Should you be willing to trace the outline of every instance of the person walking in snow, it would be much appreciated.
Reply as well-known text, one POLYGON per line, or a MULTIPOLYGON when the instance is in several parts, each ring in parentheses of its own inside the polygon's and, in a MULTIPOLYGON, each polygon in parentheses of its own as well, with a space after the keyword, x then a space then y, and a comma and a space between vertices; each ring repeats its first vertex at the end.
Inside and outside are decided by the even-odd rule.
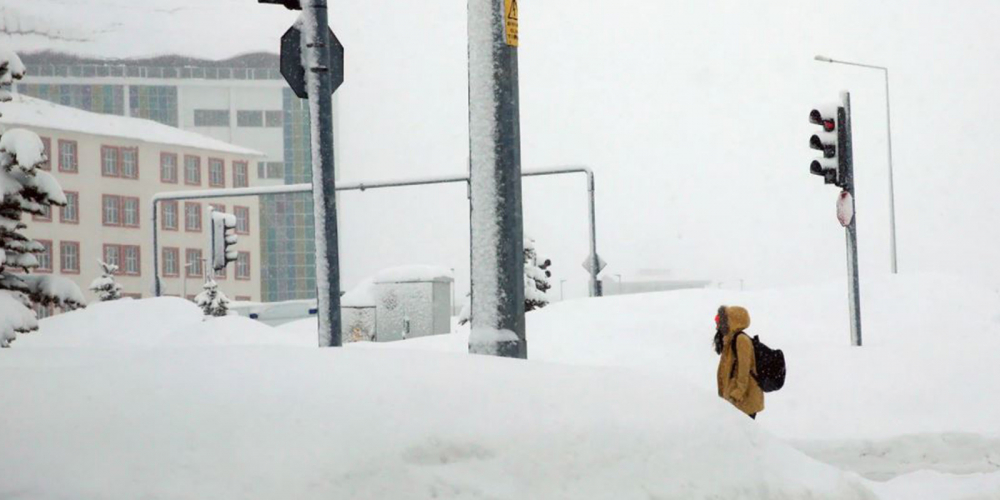
POLYGON ((750 316, 745 308, 737 306, 721 306, 715 319, 717 328, 714 339, 714 350, 720 357, 717 374, 718 394, 753 419, 764 409, 764 394, 754 377, 757 372, 753 341, 744 331, 750 324, 750 316))

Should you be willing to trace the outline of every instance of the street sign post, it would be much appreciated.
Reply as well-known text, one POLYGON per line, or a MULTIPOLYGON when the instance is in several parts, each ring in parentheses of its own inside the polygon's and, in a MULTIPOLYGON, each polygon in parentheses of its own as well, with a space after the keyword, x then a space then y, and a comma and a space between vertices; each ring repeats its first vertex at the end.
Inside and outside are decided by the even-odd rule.
POLYGON ((311 150, 316 252, 316 270, 318 317, 318 343, 320 347, 337 347, 342 345, 340 306, 339 246, 338 242, 332 111, 332 94, 343 82, 343 63, 344 49, 329 27, 328 16, 328 0, 257 0, 261 3, 279 3, 291 9, 304 11, 297 22, 282 36, 280 64, 282 74, 296 95, 309 100, 312 144, 311 150))
MULTIPOLYGON (((308 94, 306 78, 306 71, 302 61, 302 31, 296 26, 291 26, 281 38, 280 65, 281 73, 297 97, 304 99, 308 99, 308 94)), ((329 30, 330 44, 330 55, 328 65, 332 88, 331 93, 336 91, 344 81, 344 48, 332 30, 329 30)))

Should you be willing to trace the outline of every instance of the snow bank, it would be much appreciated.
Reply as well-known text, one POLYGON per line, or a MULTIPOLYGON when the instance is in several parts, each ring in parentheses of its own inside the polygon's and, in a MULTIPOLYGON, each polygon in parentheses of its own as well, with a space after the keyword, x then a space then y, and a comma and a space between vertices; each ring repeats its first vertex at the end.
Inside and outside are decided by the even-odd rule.
POLYGON ((11 359, 33 350, 17 351, 0 358, 0 378, 9 381, 0 400, 0 466, 5 472, 0 497, 17 493, 34 499, 67 498, 377 498, 657 498, 875 499, 859 478, 820 464, 770 437, 747 418, 734 413, 715 397, 686 384, 650 379, 642 373, 520 362, 490 358, 347 349, 291 349, 246 347, 155 350, 99 355, 80 350, 79 359, 93 362, 53 369, 36 366, 11 367, 11 359))
MULTIPOLYGON (((759 424, 779 435, 796 439, 878 439, 909 434, 961 432, 1000 437, 1000 406, 984 395, 1000 392, 1000 364, 995 361, 1000 348, 1000 294, 994 290, 976 287, 953 277, 930 275, 903 275, 862 281, 863 348, 850 347, 845 282, 800 288, 749 292, 704 289, 560 302, 527 315, 530 359, 583 365, 631 367, 681 378, 713 392, 718 359, 711 347, 714 313, 720 304, 746 305, 753 320, 748 332, 761 335, 762 341, 785 352, 789 373, 784 389, 768 397, 759 424)), ((415 340, 379 347, 462 352, 468 333, 467 327, 460 334, 415 340)))
MULTIPOLYGON (((189 301, 172 297, 162 297, 136 300, 129 298, 92 304, 85 309, 55 316, 39 321, 39 331, 20 335, 15 347, 21 349, 85 347, 95 347, 107 349, 149 348, 178 346, 245 345, 269 344, 274 345, 302 345, 299 339, 282 334, 262 323, 238 315, 205 319, 201 310, 189 301)), ((315 329, 311 335, 315 346, 315 329)))

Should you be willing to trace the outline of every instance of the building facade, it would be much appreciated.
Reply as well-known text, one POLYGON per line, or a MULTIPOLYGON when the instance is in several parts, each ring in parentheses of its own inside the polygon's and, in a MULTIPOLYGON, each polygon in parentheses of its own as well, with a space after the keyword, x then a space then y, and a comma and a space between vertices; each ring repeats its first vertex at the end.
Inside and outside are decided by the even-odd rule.
MULTIPOLYGON (((59 181, 67 197, 67 206, 53 209, 47 215, 28 217, 26 234, 44 245, 47 251, 39 257, 40 267, 34 272, 60 274, 75 281, 90 301, 96 296, 87 290, 92 280, 101 275, 99 260, 119 266, 116 280, 122 285, 124 294, 135 297, 151 296, 154 283, 151 204, 154 194, 168 191, 244 187, 254 185, 253 167, 263 153, 143 119, 96 114, 18 95, 13 102, 0 104, 0 128, 25 128, 40 135, 49 161, 44 167, 59 181)), ((158 216, 160 228, 160 271, 165 295, 192 297, 200 292, 207 270, 203 259, 208 259, 209 225, 209 203, 180 201, 161 203, 158 216)), ((222 291, 231 298, 245 300, 261 299, 259 201, 253 197, 213 200, 210 207, 236 215, 239 259, 216 277, 222 291)))
MULTIPOLYGON (((308 102, 299 99, 289 90, 278 69, 278 57, 273 54, 250 54, 222 61, 211 61, 180 57, 166 57, 110 61, 84 58, 53 52, 21 53, 28 70, 28 79, 16 85, 16 92, 78 109, 115 116, 143 118, 260 151, 265 155, 251 163, 251 174, 260 184, 284 184, 312 182, 308 102)), ((259 206, 262 236, 259 250, 261 271, 261 300, 268 301, 315 298, 315 248, 312 197, 308 194, 262 196, 259 206)))

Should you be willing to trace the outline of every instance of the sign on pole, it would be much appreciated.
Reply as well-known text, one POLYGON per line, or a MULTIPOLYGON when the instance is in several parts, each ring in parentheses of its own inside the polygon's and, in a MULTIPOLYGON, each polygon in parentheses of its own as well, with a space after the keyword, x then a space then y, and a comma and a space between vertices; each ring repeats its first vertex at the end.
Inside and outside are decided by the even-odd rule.
MULTIPOLYGON (((306 71, 302 63, 302 31, 297 27, 292 25, 281 38, 280 65, 281 73, 295 94, 302 99, 308 99, 306 76, 306 71)), ((335 92, 344 81, 344 48, 334 33, 328 27, 330 40, 330 55, 327 67, 331 78, 331 93, 335 92)))
POLYGON ((854 219, 854 202, 853 197, 846 189, 839 194, 837 202, 837 216, 838 220, 843 227, 848 227, 854 219))
POLYGON ((583 268, 591 275, 595 276, 601 272, 608 264, 599 256, 590 255, 586 259, 582 264, 583 268), (597 267, 595 270, 595 263, 596 262, 597 267))

